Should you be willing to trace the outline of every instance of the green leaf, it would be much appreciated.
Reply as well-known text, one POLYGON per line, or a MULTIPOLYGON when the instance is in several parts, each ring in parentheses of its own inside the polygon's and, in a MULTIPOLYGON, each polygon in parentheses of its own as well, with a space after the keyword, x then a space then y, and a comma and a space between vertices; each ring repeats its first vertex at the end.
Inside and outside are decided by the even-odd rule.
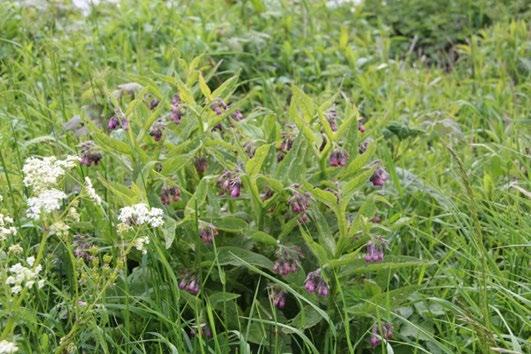
POLYGON ((200 72, 198 78, 199 83, 199 87, 202 93, 207 100, 212 101, 213 98, 212 95, 211 91, 206 82, 202 74, 200 72))
POLYGON ((337 198, 335 194, 331 192, 314 187, 310 184, 306 182, 303 182, 304 187, 312 194, 314 198, 326 205, 330 208, 333 209, 337 207, 337 198))
MULTIPOLYGON (((359 258, 348 263, 349 267, 341 272, 340 277, 348 277, 357 274, 361 274, 398 269, 408 267, 415 267, 431 265, 437 263, 434 261, 429 261, 407 256, 386 256, 382 262, 374 263, 366 263, 364 259, 359 258)), ((330 266, 334 266, 332 261, 331 262, 330 266)))
POLYGON ((256 176, 260 171, 265 160, 267 156, 271 145, 270 144, 266 144, 257 148, 254 157, 247 162, 245 167, 246 173, 250 176, 256 176))
POLYGON ((268 269, 272 269, 274 263, 266 257, 262 255, 239 247, 228 246, 226 247, 218 247, 218 263, 221 265, 228 265, 241 266, 246 264, 239 261, 241 259, 250 264, 253 265, 268 269))
POLYGON ((162 230, 164 238, 165 244, 166 249, 170 248, 175 238, 175 232, 177 224, 175 220, 171 218, 166 218, 164 224, 164 226, 162 230))
POLYGON ((212 224, 217 228, 224 231, 233 232, 240 232, 246 229, 248 226, 246 221, 240 218, 232 216, 227 216, 225 217, 212 219, 212 224))
POLYGON ((217 304, 220 304, 228 302, 236 299, 240 297, 241 295, 239 294, 227 292, 216 292, 208 296, 208 298, 214 308, 217 304))
POLYGON ((365 301, 354 306, 347 308, 347 312, 357 315, 375 316, 380 308, 383 306, 388 306, 391 308, 395 308, 406 302, 409 296, 422 287, 415 285, 411 285, 381 293, 374 296, 369 299, 361 299, 365 301))
POLYGON ((228 92, 235 90, 238 84, 238 75, 235 75, 230 78, 226 80, 226 81, 213 91, 211 96, 215 98, 218 97, 224 97, 224 95, 228 92))
POLYGON ((301 234, 306 244, 318 260, 320 265, 326 264, 328 260, 328 255, 326 251, 319 243, 315 242, 311 236, 306 232, 302 226, 300 228, 301 234))
POLYGON ((260 231, 256 231, 250 235, 251 238, 257 242, 267 244, 272 246, 276 246, 277 244, 277 240, 272 236, 264 232, 260 231))
POLYGON ((198 184, 194 193, 186 205, 185 210, 185 217, 195 213, 196 207, 199 208, 205 200, 207 195, 208 189, 208 178, 204 177, 198 184))
POLYGON ((368 162, 372 157, 372 156, 376 150, 377 143, 373 142, 368 145, 367 150, 362 154, 357 155, 355 159, 350 162, 346 167, 342 169, 338 176, 339 178, 343 178, 359 172, 368 162))
POLYGON ((191 158, 192 157, 188 154, 181 154, 183 155, 179 155, 173 156, 167 159, 162 162, 162 169, 161 173, 166 176, 173 174, 175 174, 182 168, 186 166, 189 162, 191 158))
MULTIPOLYGON (((320 323, 323 319, 321 315, 310 306, 304 306, 299 312, 290 322, 290 326, 301 330, 311 328, 320 323)), ((293 331, 288 328, 286 328, 281 331, 288 334, 293 333, 293 331)))

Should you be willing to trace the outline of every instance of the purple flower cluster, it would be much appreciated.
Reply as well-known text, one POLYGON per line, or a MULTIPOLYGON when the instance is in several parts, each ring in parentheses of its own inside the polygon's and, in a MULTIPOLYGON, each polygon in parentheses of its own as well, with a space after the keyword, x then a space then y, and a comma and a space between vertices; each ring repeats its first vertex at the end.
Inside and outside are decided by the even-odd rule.
POLYGON ((226 193, 232 197, 232 198, 236 198, 240 196, 241 186, 241 181, 238 173, 230 171, 225 171, 218 179, 217 183, 222 195, 226 193))
POLYGON ((198 174, 203 175, 206 171, 208 167, 208 161, 206 157, 197 157, 194 161, 194 166, 198 174))
POLYGON ((278 163, 279 161, 283 160, 283 159, 289 150, 291 150, 294 141, 292 132, 283 132, 282 135, 282 140, 278 149, 277 158, 278 163))
POLYGON ((163 135, 163 131, 165 127, 164 121, 162 119, 158 119, 152 126, 150 129, 149 134, 157 142, 161 140, 163 135))
POLYGON ((208 325, 209 324, 203 324, 196 327, 200 327, 198 328, 192 328, 189 333, 193 337, 197 335, 197 333, 201 333, 202 336, 206 338, 210 338, 212 337, 212 333, 208 325), (200 331, 197 330, 199 329, 200 331))
POLYGON ((377 237, 367 243, 366 254, 364 258, 367 263, 374 263, 381 262, 384 257, 384 252, 386 245, 386 240, 381 237, 377 237))
POLYGON ((373 348, 377 347, 381 343, 381 339, 382 337, 387 340, 392 338, 393 336, 393 327, 391 323, 385 322, 382 326, 381 335, 378 334, 379 330, 377 323, 373 325, 372 332, 370 339, 370 343, 373 348))
POLYGON ((333 107, 328 110, 325 114, 327 120, 329 124, 332 131, 337 131, 337 116, 338 116, 335 105, 333 107))
POLYGON ((387 180, 389 179, 389 175, 384 168, 380 167, 378 167, 370 179, 371 183, 376 187, 380 187, 384 185, 387 180))
POLYGON ((85 141, 80 146, 81 153, 80 160, 80 164, 85 166, 98 165, 102 158, 102 154, 97 148, 93 141, 85 141))
POLYGON ((308 217, 306 213, 310 205, 311 196, 308 192, 302 193, 297 190, 298 185, 294 185, 295 190, 292 196, 288 201, 288 203, 293 213, 299 214, 299 221, 304 224, 308 221, 308 217))
POLYGON ((107 126, 110 131, 115 130, 119 128, 127 129, 129 124, 128 120, 124 117, 119 117, 119 114, 115 114, 109 119, 108 124, 107 126))
POLYGON ((243 114, 240 110, 236 110, 231 116, 235 121, 241 121, 245 118, 243 114))
POLYGON ((175 186, 171 186, 173 187, 165 187, 161 190, 160 199, 162 204, 164 205, 168 205, 172 203, 173 202, 178 202, 180 199, 180 195, 181 193, 179 188, 175 186))
POLYGON ((368 138, 365 140, 359 145, 358 150, 359 154, 362 154, 366 152, 370 143, 372 142, 372 139, 370 138, 368 138))
POLYGON ((286 301, 287 293, 278 287, 273 287, 270 289, 269 296, 270 300, 275 307, 279 309, 283 309, 286 305, 286 301))
POLYGON ((201 239, 204 243, 208 245, 212 244, 213 239, 220 233, 218 231, 213 225, 209 224, 205 224, 205 225, 201 227, 199 231, 199 235, 201 239))
POLYGON ((366 128, 362 122, 360 120, 358 123, 358 131, 363 134, 364 132, 365 134, 366 128))
POLYGON ((211 104, 210 107, 218 116, 224 114, 222 113, 228 109, 228 105, 220 98, 216 98, 211 104))
POLYGON ((316 293, 317 295, 325 297, 329 295, 329 287, 325 280, 322 277, 319 269, 315 270, 315 271, 308 273, 304 285, 305 289, 310 293, 316 293))
POLYGON ((302 252, 300 248, 295 246, 293 247, 280 246, 276 252, 276 261, 275 261, 272 269, 274 273, 284 276, 288 275, 288 274, 297 272, 299 266, 300 260, 303 256, 302 252))
POLYGON ((154 110, 159 105, 160 101, 158 99, 154 98, 150 100, 149 104, 149 108, 150 110, 154 110))
POLYGON ((329 161, 330 166, 335 167, 342 167, 346 165, 348 160, 348 155, 345 151, 341 149, 337 149, 332 152, 330 156, 329 161))
POLYGON ((74 252, 73 252, 76 258, 78 258, 82 259, 86 262, 92 261, 93 257, 90 252, 90 248, 92 247, 91 243, 88 241, 88 237, 84 235, 76 234, 78 235, 75 235, 73 240, 74 252))
POLYGON ((172 98, 171 103, 171 105, 169 117, 170 120, 177 124, 179 124, 181 120, 183 115, 183 111, 181 101, 179 94, 175 94, 172 98))
POLYGON ((179 283, 179 288, 188 292, 193 295, 197 295, 198 294, 200 289, 200 285, 198 280, 195 276, 187 274, 187 275, 183 276, 183 277, 179 283))

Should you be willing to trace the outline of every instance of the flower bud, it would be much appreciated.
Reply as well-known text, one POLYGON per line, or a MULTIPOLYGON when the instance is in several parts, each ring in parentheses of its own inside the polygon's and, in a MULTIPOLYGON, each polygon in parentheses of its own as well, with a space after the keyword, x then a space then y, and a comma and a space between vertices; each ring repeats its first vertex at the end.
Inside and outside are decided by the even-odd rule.
POLYGON ((385 183, 389 178, 389 174, 382 167, 378 167, 370 179, 370 180, 375 187, 380 187, 384 185, 385 183))
POLYGON ((347 165, 348 155, 344 150, 336 150, 332 152, 330 156, 329 161, 330 166, 335 167, 341 167, 347 165))

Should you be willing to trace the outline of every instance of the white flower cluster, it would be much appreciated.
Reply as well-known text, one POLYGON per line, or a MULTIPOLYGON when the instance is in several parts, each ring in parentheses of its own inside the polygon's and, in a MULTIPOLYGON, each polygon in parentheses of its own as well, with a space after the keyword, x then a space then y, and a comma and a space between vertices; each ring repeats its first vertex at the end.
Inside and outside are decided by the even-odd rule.
POLYGON ((0 340, 0 354, 7 354, 16 353, 18 350, 16 343, 10 342, 6 340, 2 340, 1 342, 0 340))
POLYGON ((65 175, 68 170, 74 167, 79 160, 78 157, 69 155, 65 160, 59 160, 53 156, 45 157, 41 158, 37 157, 31 157, 26 160, 23 167, 24 177, 24 185, 33 188, 34 196, 28 199, 28 205, 27 216, 35 220, 39 219, 42 212, 52 212, 60 209, 62 200, 66 198, 66 194, 59 190, 54 188, 59 181, 59 179, 65 175))
POLYGON ((134 247, 139 251, 143 253, 141 254, 146 254, 147 252, 146 245, 150 242, 148 237, 146 236, 144 237, 140 237, 134 240, 134 247))
MULTIPOLYGON (((30 288, 37 284, 38 288, 42 288, 44 285, 44 279, 39 280, 39 274, 42 270, 42 266, 38 265, 33 269, 24 266, 20 263, 17 263, 9 268, 9 272, 12 274, 6 279, 6 284, 11 286, 12 293, 16 294, 20 292, 24 288, 30 288)), ((35 261, 35 257, 29 257, 25 260, 29 267, 33 267, 35 261)))
POLYGON ((155 228, 162 226, 164 222, 163 219, 163 210, 158 208, 149 208, 145 203, 140 203, 134 205, 122 208, 120 211, 118 218, 124 226, 121 226, 121 228, 125 228, 139 225, 143 225, 147 224, 155 228))
POLYGON ((40 193, 38 196, 29 198, 27 202, 29 207, 27 211, 27 216, 37 221, 44 210, 47 213, 61 209, 61 201, 67 197, 65 193, 56 189, 52 189, 46 190, 40 193))
POLYGON ((12 227, 13 221, 11 217, 4 215, 0 213, 0 242, 5 240, 8 236, 13 235, 15 235, 17 231, 15 227, 13 225, 12 227))
POLYGON ((79 162, 79 157, 70 155, 64 160, 59 160, 53 156, 45 157, 41 158, 37 157, 31 157, 26 160, 23 167, 24 179, 23 181, 26 187, 31 187, 35 193, 39 193, 57 184, 59 180, 67 171, 75 166, 76 162, 79 162))
POLYGON ((93 186, 91 179, 87 176, 86 178, 85 176, 85 186, 87 193, 92 200, 98 205, 101 205, 102 201, 101 197, 97 194, 93 186))

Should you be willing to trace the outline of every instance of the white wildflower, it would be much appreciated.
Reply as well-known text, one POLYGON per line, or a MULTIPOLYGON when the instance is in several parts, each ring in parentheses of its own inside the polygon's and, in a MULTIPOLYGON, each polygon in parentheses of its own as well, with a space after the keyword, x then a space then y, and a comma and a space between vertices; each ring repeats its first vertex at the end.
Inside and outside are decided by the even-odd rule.
POLYGON ((101 197, 97 194, 93 186, 91 179, 87 176, 86 178, 85 176, 86 190, 89 196, 96 204, 101 205, 102 201, 101 197))
POLYGON ((64 236, 68 235, 68 234, 70 227, 67 225, 62 221, 57 221, 50 226, 50 234, 53 235, 64 236))
POLYGON ((148 237, 147 236, 145 237, 140 237, 134 240, 134 246, 136 249, 144 254, 148 253, 147 252, 147 250, 145 246, 150 242, 148 237))
POLYGON ((121 222, 127 226, 131 226, 148 224, 152 227, 156 228, 162 226, 164 222, 163 219, 163 210, 158 208, 149 208, 145 203, 140 203, 131 206, 125 207, 121 209, 118 218, 121 222))
POLYGON ((29 207, 27 211, 27 216, 35 220, 38 220, 42 212, 49 213, 60 209, 62 200, 66 198, 66 194, 63 192, 53 188, 51 189, 42 191, 38 196, 29 198, 27 202, 29 207))
POLYGON ((18 350, 16 343, 10 342, 6 340, 2 340, 1 342, 0 340, 0 354, 7 354, 16 353, 18 350))
POLYGON ((16 227, 12 226, 13 222, 13 220, 11 217, 4 215, 0 213, 0 242, 5 240, 8 236, 13 235, 17 233, 16 227))
POLYGON ((23 248, 18 244, 14 244, 14 245, 9 246, 8 251, 10 253, 16 255, 21 254, 23 252, 23 248))
POLYGON ((53 156, 49 156, 47 157, 31 157, 26 160, 23 167, 24 178, 23 182, 25 186, 33 188, 34 192, 39 193, 56 185, 61 177, 69 170, 74 167, 79 160, 79 157, 73 156, 69 156, 64 160, 59 160, 53 156))
MULTIPOLYGON (((44 285, 44 279, 39 279, 39 274, 42 270, 42 266, 40 264, 32 269, 24 266, 20 263, 16 263, 16 264, 10 267, 8 271, 12 274, 6 279, 6 284, 11 286, 12 293, 16 294, 20 292, 24 288, 30 288, 37 284, 38 288, 42 288, 44 285)), ((29 257, 25 260, 29 267, 33 267, 35 261, 35 257, 29 257)))

